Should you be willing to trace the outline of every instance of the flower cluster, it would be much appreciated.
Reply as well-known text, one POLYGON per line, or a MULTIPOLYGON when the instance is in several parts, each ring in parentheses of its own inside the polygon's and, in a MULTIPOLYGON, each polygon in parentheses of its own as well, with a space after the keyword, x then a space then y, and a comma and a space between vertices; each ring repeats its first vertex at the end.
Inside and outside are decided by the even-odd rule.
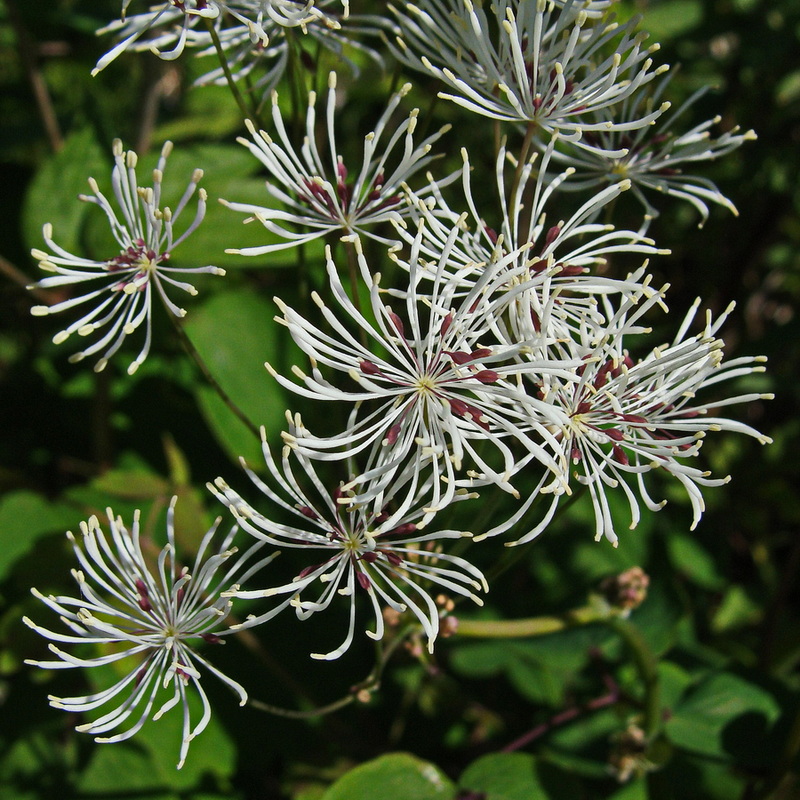
POLYGON ((118 211, 100 190, 94 178, 88 181, 94 194, 80 199, 98 205, 106 215, 120 252, 101 260, 75 255, 58 246, 52 239, 53 231, 50 223, 44 226, 44 239, 50 251, 33 250, 32 254, 38 261, 41 269, 55 274, 39 281, 35 286, 41 289, 69 289, 89 284, 85 293, 46 305, 33 306, 32 313, 37 316, 44 316, 87 305, 91 308, 53 338, 58 345, 75 333, 84 338, 102 330, 102 335, 90 345, 71 357, 71 362, 102 353, 94 368, 101 372, 126 339, 144 324, 145 340, 136 358, 127 369, 132 375, 147 357, 151 346, 153 295, 157 295, 171 315, 181 318, 187 313, 168 297, 165 287, 173 287, 193 295, 197 292, 192 285, 173 276, 206 273, 225 275, 224 270, 215 266, 173 267, 170 263, 173 253, 199 226, 205 215, 207 197, 204 190, 197 187, 204 173, 197 169, 174 211, 167 207, 161 208, 162 182, 167 159, 173 147, 169 141, 164 146, 156 168, 152 173, 153 187, 139 186, 136 170, 138 158, 133 151, 124 151, 121 141, 115 140, 113 148, 115 166, 110 177, 118 211), (196 191, 199 196, 193 221, 179 235, 174 228, 196 191))
MULTIPOLYGON (((595 537, 617 543, 620 504, 630 528, 666 502, 654 497, 652 472, 675 479, 689 497, 694 528, 704 511, 703 490, 728 481, 707 471, 699 458, 706 435, 724 430, 770 441, 751 426, 725 417, 720 409, 771 397, 732 383, 763 369, 760 357, 725 358, 719 333, 731 309, 696 325, 699 301, 687 312, 672 341, 653 347, 649 319, 666 306, 667 286, 656 287, 646 258, 666 254, 649 235, 654 214, 645 189, 688 201, 706 218, 709 202, 735 209, 709 180, 682 174, 684 166, 726 154, 754 135, 733 130, 711 140, 712 120, 675 134, 670 127, 688 113, 699 94, 668 116, 663 74, 634 19, 617 25, 608 0, 427 0, 393 9, 397 24, 392 50, 402 64, 443 81, 450 114, 493 119, 497 133, 491 158, 459 147, 448 173, 447 125, 430 135, 418 131, 419 112, 402 110, 412 85, 402 83, 354 148, 345 89, 330 72, 324 112, 317 116, 317 96, 296 75, 287 95, 276 92, 298 36, 317 37, 321 48, 342 49, 342 26, 353 21, 347 3, 276 0, 170 0, 123 19, 108 28, 122 39, 98 64, 98 71, 125 50, 153 49, 163 58, 216 51, 223 63, 202 80, 244 78, 249 91, 271 93, 271 123, 243 122, 251 136, 239 139, 268 175, 264 205, 226 197, 222 204, 264 227, 265 243, 226 252, 260 258, 294 247, 311 291, 276 296, 277 321, 304 359, 288 371, 268 362, 268 373, 303 406, 303 414, 288 412, 279 453, 262 430, 263 465, 243 464, 252 486, 240 492, 221 476, 206 486, 252 544, 234 559, 233 529, 213 551, 214 526, 202 540, 192 571, 176 563, 173 503, 167 519, 167 545, 151 559, 140 536, 138 515, 130 531, 109 511, 110 539, 93 517, 74 541, 80 597, 39 597, 67 623, 67 635, 27 622, 52 642, 103 645, 102 653, 80 658, 50 645, 59 660, 33 662, 45 668, 97 667, 131 658, 136 666, 110 688, 81 697, 51 699, 59 708, 102 715, 79 727, 105 741, 122 740, 178 704, 184 713, 181 764, 191 740, 207 726, 210 707, 200 683, 200 666, 214 673, 245 701, 246 691, 199 655, 193 645, 267 622, 290 606, 301 621, 343 604, 348 621, 337 646, 312 654, 316 659, 338 659, 352 646, 363 605, 367 607, 367 636, 382 641, 394 621, 399 632, 420 631, 432 651, 447 609, 490 588, 466 546, 504 536, 514 544, 528 543, 549 527, 564 497, 585 491, 593 513, 595 537), (609 223, 615 201, 628 192, 645 208, 637 231, 609 223), (246 585, 278 550, 287 549, 296 570, 267 584, 246 585), (469 531, 451 527, 454 512, 499 498, 489 524, 470 516, 469 531), (246 621, 226 626, 232 597, 255 603, 246 621), (325 257, 308 269, 303 245, 325 242, 325 257), (203 717, 194 724, 186 697, 190 686, 202 697, 203 717), (489 179, 475 177, 481 163, 489 163, 489 179)), ((138 185, 136 156, 116 141, 112 185, 118 211, 92 180, 90 201, 104 210, 120 250, 99 261, 67 252, 44 230, 49 252, 33 251, 42 268, 54 273, 35 286, 77 293, 32 310, 38 316, 82 307, 82 315, 55 337, 100 335, 71 360, 98 355, 98 371, 142 325, 146 341, 127 371, 133 373, 150 352, 154 293, 177 318, 185 313, 166 295, 169 287, 195 292, 175 274, 224 271, 211 266, 171 267, 172 253, 203 221, 206 199, 198 169, 174 211, 161 205, 163 171, 172 145, 165 145, 150 188, 138 185), (198 211, 179 235, 174 228, 196 193, 198 211)))
POLYGON ((233 526, 214 550, 212 544, 221 520, 208 530, 199 544, 192 569, 178 562, 175 544, 175 497, 169 507, 166 524, 167 542, 159 552, 143 539, 138 511, 130 529, 108 508, 108 536, 95 516, 82 525, 79 537, 68 534, 80 568, 72 571, 80 592, 77 597, 34 594, 59 615, 70 632, 62 633, 42 627, 26 617, 25 623, 52 642, 78 645, 88 644, 103 645, 103 654, 89 657, 74 656, 51 643, 49 647, 58 660, 28 662, 47 669, 98 668, 111 664, 133 663, 133 667, 111 686, 82 697, 50 697, 52 706, 78 713, 101 713, 94 721, 77 726, 78 730, 94 735, 99 742, 118 742, 132 737, 150 717, 157 719, 178 705, 182 708, 183 730, 178 767, 184 763, 191 741, 207 727, 211 713, 210 703, 202 687, 200 667, 209 671, 235 692, 242 706, 247 702, 247 693, 239 683, 222 673, 195 649, 200 643, 220 644, 231 629, 226 623, 233 602, 221 593, 260 571, 275 555, 255 559, 262 543, 254 543, 240 556, 232 545, 237 529, 233 526), (190 686, 201 697, 203 712, 196 724, 191 721, 187 691, 190 686))

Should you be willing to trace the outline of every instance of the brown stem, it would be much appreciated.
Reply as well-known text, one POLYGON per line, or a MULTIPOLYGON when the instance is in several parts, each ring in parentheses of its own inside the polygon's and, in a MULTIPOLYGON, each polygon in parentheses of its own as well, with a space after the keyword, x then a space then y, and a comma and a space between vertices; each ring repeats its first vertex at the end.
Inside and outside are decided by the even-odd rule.
POLYGON ((6 0, 6 5, 10 24, 14 31, 17 42, 20 60, 31 87, 40 117, 52 150, 56 153, 62 149, 64 142, 53 104, 47 87, 38 64, 37 46, 28 33, 14 1, 6 0))
POLYGON ((218 382, 211 372, 204 360, 191 341, 179 319, 170 313, 169 316, 183 346, 186 351, 200 369, 204 377, 225 404, 250 431, 261 442, 261 431, 231 398, 218 382))

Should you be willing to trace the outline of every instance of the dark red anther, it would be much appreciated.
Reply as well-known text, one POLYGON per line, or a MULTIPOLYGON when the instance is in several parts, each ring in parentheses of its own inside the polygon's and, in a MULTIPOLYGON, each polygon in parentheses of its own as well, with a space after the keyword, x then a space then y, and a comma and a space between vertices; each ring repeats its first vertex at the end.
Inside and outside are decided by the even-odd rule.
POLYGON ((356 577, 361 588, 367 591, 371 588, 371 581, 369 577, 366 573, 360 571, 356 571, 356 577))
POLYGON ((542 98, 539 96, 537 96, 533 98, 532 103, 533 106, 535 111, 537 111, 541 108, 542 104, 542 98))
POLYGON ((612 456, 614 460, 621 464, 625 466, 629 466, 629 460, 625 452, 621 446, 615 443, 612 450, 612 456))
POLYGON ((319 565, 313 565, 305 568, 299 573, 298 578, 302 579, 306 577, 317 569, 318 569, 319 565))
POLYGON ((180 606, 182 602, 185 595, 185 589, 183 585, 178 588, 176 595, 176 606, 180 606))
POLYGON ((499 378, 499 374, 493 370, 480 370, 472 375, 473 378, 484 384, 488 384, 495 383, 499 378))
POLYGON ((378 559, 379 555, 376 551, 369 551, 364 553, 360 556, 360 560, 366 561, 367 563, 372 564, 378 559))
POLYGON ((370 361, 366 360, 361 360, 359 366, 362 372, 369 375, 381 375, 382 373, 381 369, 377 365, 370 361))
POLYGON ((497 232, 489 226, 485 225, 483 227, 485 233, 492 244, 495 245, 497 244, 498 236, 497 232))
POLYGON ((481 411, 475 407, 457 398, 449 398, 451 409, 456 416, 471 420, 484 430, 491 430, 488 422, 484 419, 481 411))
POLYGON ((407 535, 417 531, 417 525, 414 523, 406 523, 396 527, 390 531, 381 534, 382 537, 391 536, 407 535))
POLYGON ((530 309, 530 315, 531 321, 535 332, 540 334, 541 330, 541 320, 539 315, 534 309, 530 309))
POLYGON ((337 164, 336 170, 339 182, 344 183, 346 180, 348 172, 342 160, 340 159, 337 164))
POLYGON ((401 429, 400 423, 397 423, 390 428, 386 436, 386 440, 387 444, 392 445, 396 442, 399 436, 401 429))
POLYGON ((149 601, 148 590, 144 583, 141 579, 136 579, 135 584, 137 591, 139 595, 138 600, 138 604, 143 611, 149 612, 153 609, 149 601))
POLYGON ((391 551, 385 551, 384 553, 386 557, 390 564, 396 567, 403 565, 403 560, 400 556, 395 553, 391 551))
POLYGON ((532 274, 539 274, 545 270, 548 265, 548 261, 545 259, 540 259, 535 261, 530 265, 529 270, 532 274))
POLYGON ((571 457, 574 464, 580 461, 582 457, 581 451, 577 446, 573 446, 571 450, 571 457))
POLYGON ((549 229, 546 235, 545 242, 545 247, 549 246, 557 239, 560 234, 561 230, 560 226, 556 225, 549 229))
POLYGON ((579 403, 577 407, 576 414, 582 415, 591 412, 591 405, 589 401, 584 401, 579 403))
POLYGON ((222 639, 218 636, 214 634, 210 633, 201 633, 201 638, 205 641, 211 644, 217 644, 222 643, 222 639))
POLYGON ((572 277, 583 274, 586 271, 585 268, 577 265, 561 265, 559 273, 559 277, 572 277))
POLYGON ((320 518, 318 513, 315 510, 308 506, 295 505, 295 507, 300 513, 308 518, 313 520, 317 520, 320 518))
POLYGON ((648 421, 645 417, 633 414, 622 414, 621 419, 626 422, 642 423, 646 423, 648 421))
POLYGON ((604 429, 604 433, 612 440, 616 442, 622 441, 625 437, 623 432, 617 429, 610 428, 608 429, 604 429))
POLYGON ((454 363, 460 366, 476 360, 488 357, 492 354, 492 350, 489 348, 479 348, 471 352, 455 351, 445 351, 444 354, 451 358, 454 363))
POLYGON ((404 326, 402 321, 399 316, 392 311, 388 311, 388 315, 395 329, 401 337, 404 337, 404 326))
POLYGON ((656 174, 664 176, 673 176, 681 174, 679 170, 672 168, 666 168, 666 167, 656 171, 656 174))
POLYGON ((607 382, 608 374, 614 367, 613 362, 610 360, 603 364, 598 371, 593 384, 595 389, 601 388, 607 382))
POLYGON ((444 337, 450 328, 451 327, 454 316, 451 310, 445 317, 442 322, 440 330, 440 336, 444 337))

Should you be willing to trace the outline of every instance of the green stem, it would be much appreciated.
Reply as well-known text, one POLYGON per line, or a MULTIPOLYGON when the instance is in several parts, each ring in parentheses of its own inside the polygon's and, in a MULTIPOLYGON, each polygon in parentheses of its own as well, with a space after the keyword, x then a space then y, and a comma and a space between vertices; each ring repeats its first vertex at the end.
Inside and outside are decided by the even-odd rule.
MULTIPOLYGON (((516 205, 516 195, 521 179, 523 171, 528 160, 533 139, 533 136, 538 126, 536 122, 530 121, 527 126, 519 155, 515 172, 508 196, 509 210, 510 217, 513 219, 517 212, 516 205)), ((523 229, 520 225, 520 234, 523 229)))
POLYGON ((643 637, 640 630, 628 620, 618 616, 607 617, 607 623, 622 639, 630 651, 644 688, 643 729, 649 741, 658 733, 662 721, 660 683, 657 667, 657 659, 643 637))
POLYGON ((255 699, 248 699, 247 705, 255 709, 278 716, 296 719, 309 719, 335 712, 353 702, 356 698, 356 694, 348 694, 338 700, 326 705, 307 710, 297 710, 287 709, 271 705, 255 699))
POLYGON ((259 127, 258 115, 251 109, 249 109, 238 87, 230 69, 217 32, 211 19, 205 19, 205 25, 211 37, 223 71, 232 94, 243 115, 243 119, 251 119, 259 127))
POLYGON ((183 347, 198 367, 206 380, 225 404, 253 434, 261 442, 261 435, 260 430, 231 398, 214 377, 209 368, 187 334, 178 318, 173 315, 169 315, 183 347))
POLYGON ((607 612, 594 606, 590 605, 556 616, 544 616, 514 620, 471 620, 458 618, 457 634, 461 636, 489 638, 519 638, 540 636, 595 622, 606 621, 607 612))
POLYGON ((379 688, 384 669, 397 648, 416 627, 413 623, 399 630, 396 637, 383 649, 380 642, 376 643, 378 647, 378 656, 375 664, 366 679, 353 686, 346 695, 328 704, 311 709, 301 710, 287 709, 269 704, 255 699, 248 699, 247 705, 253 708, 282 717, 298 719, 308 719, 325 715, 332 713, 350 704, 355 700, 360 698, 364 692, 370 693, 379 688))

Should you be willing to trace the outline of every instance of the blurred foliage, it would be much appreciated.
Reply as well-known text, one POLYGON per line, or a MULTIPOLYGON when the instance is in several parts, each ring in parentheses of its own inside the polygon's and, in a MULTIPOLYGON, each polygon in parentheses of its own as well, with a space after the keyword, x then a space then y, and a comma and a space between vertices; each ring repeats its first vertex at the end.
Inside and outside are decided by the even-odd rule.
MULTIPOLYGON (((202 165, 211 202, 206 225, 182 255, 228 268, 225 281, 205 280, 187 318, 190 335, 225 389, 257 423, 278 431, 287 401, 260 365, 294 363, 285 332, 272 321, 274 293, 303 302, 292 255, 255 264, 222 251, 264 241, 264 232, 216 203, 219 197, 253 201, 264 193, 257 163, 233 140, 242 130, 237 108, 224 89, 189 90, 201 67, 186 59, 171 63, 126 54, 94 80, 88 73, 107 43, 93 34, 119 12, 119 0, 56 0, 43 4, 8 0, 0 8, 0 267, 0 398, 4 423, 0 451, 0 799, 49 798, 258 798, 264 800, 505 800, 788 798, 800 796, 800 503, 800 381, 800 37, 800 6, 792 0, 624 0, 620 15, 642 12, 664 62, 681 65, 670 87, 678 101, 706 82, 714 85, 686 125, 720 114, 720 128, 755 128, 759 138, 704 170, 739 207, 738 218, 716 207, 703 230, 689 207, 666 204, 651 233, 672 255, 651 263, 657 278, 672 283, 668 303, 679 317, 697 295, 714 311, 739 303, 723 332, 730 354, 767 354, 771 363, 757 390, 776 392, 774 402, 751 404, 748 421, 775 439, 769 449, 732 437, 705 445, 713 469, 733 475, 731 486, 709 491, 703 523, 690 534, 687 502, 667 486, 670 505, 622 538, 619 549, 591 542, 588 505, 574 503, 535 544, 507 552, 508 567, 477 619, 559 615, 584 604, 603 578, 639 564, 650 575, 650 595, 630 619, 657 660, 662 733, 644 752, 631 725, 645 703, 644 668, 632 660, 618 632, 603 624, 588 625, 533 639, 440 640, 435 660, 419 658, 413 647, 399 650, 375 696, 321 720, 287 720, 238 709, 224 690, 208 682, 217 713, 179 773, 173 768, 178 735, 169 714, 131 742, 101 747, 73 731, 74 720, 46 706, 46 694, 82 693, 83 676, 34 672, 22 660, 44 656, 45 644, 19 621, 42 612, 27 590, 67 591, 71 556, 62 533, 110 504, 124 516, 137 507, 162 509, 177 492, 184 547, 218 513, 202 484, 234 471, 237 455, 258 463, 258 444, 204 384, 164 321, 156 351, 132 380, 115 368, 96 377, 49 343, 59 323, 30 318, 31 295, 24 288, 37 272, 28 248, 41 246, 41 225, 51 221, 63 246, 102 249, 105 233, 86 204, 75 202, 89 175, 107 181, 112 138, 152 155, 167 137, 179 144, 167 169, 181 182, 202 165)), ((286 707, 309 707, 335 699, 364 677, 372 654, 364 641, 334 665, 308 663, 309 642, 327 628, 278 618, 262 635, 227 646, 218 661, 260 699, 286 707)), ((435 123, 427 117, 432 80, 414 75, 423 128, 453 120, 446 162, 455 168, 459 146, 486 153, 485 132, 454 106, 438 103, 435 123)), ((352 88, 360 111, 345 122, 356 144, 391 78, 377 79, 371 67, 352 88)), ((310 249, 309 284, 320 284, 319 251, 310 249)), ((354 10, 381 10, 382 4, 353 2, 354 10)), ((622 220, 639 212, 620 202, 622 220)))

